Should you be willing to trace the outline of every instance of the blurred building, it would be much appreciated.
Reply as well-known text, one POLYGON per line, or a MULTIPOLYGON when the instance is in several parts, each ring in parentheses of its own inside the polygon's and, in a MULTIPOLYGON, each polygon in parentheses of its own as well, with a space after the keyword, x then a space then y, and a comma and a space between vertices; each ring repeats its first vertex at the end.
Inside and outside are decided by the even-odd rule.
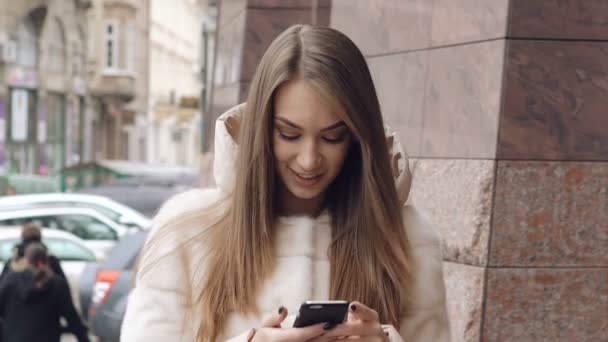
POLYGON ((215 23, 215 7, 199 0, 151 0, 150 37, 150 59, 149 72, 150 76, 149 99, 150 106, 149 119, 149 127, 148 162, 198 166, 201 150, 201 113, 204 109, 202 105, 206 74, 203 69, 210 61, 205 58, 213 51, 215 23))
POLYGON ((149 80, 148 73, 149 0, 93 0, 87 16, 89 33, 88 68, 91 99, 92 125, 91 137, 96 159, 115 159, 141 161, 146 160, 148 141, 146 137, 149 80))
POLYGON ((86 49, 88 41, 87 11, 91 6, 91 1, 0 0, 0 176, 10 174, 30 174, 56 176, 63 167, 92 157, 92 150, 83 137, 90 131, 88 114, 86 110, 89 91, 86 82, 86 49))

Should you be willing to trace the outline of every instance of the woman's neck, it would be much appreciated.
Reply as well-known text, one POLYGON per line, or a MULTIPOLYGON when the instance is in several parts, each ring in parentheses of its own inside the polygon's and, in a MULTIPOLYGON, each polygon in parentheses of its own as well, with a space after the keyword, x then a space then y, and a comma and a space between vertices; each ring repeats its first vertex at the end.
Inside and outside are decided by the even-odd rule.
POLYGON ((321 214, 325 207, 325 192, 314 198, 308 199, 302 199, 295 196, 288 190, 283 187, 281 187, 277 196, 279 209, 279 214, 282 216, 305 216, 316 217, 321 214))

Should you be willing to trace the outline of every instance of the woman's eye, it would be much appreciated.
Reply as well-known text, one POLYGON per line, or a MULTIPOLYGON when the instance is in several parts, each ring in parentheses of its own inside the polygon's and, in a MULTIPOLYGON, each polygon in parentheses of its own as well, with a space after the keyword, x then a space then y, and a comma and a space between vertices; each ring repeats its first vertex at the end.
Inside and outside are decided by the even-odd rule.
POLYGON ((279 131, 279 136, 283 139, 289 141, 293 141, 299 138, 301 136, 297 135, 293 135, 284 133, 279 131))
POLYGON ((341 143, 346 137, 347 134, 341 134, 337 136, 327 137, 323 137, 322 139, 327 142, 333 144, 341 143))

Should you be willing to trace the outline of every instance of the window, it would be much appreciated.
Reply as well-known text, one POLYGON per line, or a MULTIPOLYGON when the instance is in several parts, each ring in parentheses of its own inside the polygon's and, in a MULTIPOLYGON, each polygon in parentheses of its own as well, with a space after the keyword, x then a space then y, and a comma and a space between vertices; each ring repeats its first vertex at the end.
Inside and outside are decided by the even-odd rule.
POLYGON ((105 21, 104 30, 104 70, 109 73, 116 72, 131 72, 135 70, 136 58, 136 46, 137 30, 135 22, 131 20, 126 21, 114 19, 109 19, 105 21))
MULTIPOLYGON (((48 253, 56 257, 61 261, 85 261, 87 262, 96 261, 95 255, 89 250, 72 241, 56 238, 47 239, 43 238, 43 243, 48 249, 48 253)), ((4 262, 8 261, 8 259, 13 257, 15 248, 21 241, 17 239, 8 239, 0 241, 0 261, 4 262)))
POLYGON ((0 241, 0 261, 2 262, 6 262, 9 260, 8 259, 12 258, 14 254, 14 250, 15 246, 19 243, 19 240, 15 239, 11 239, 9 240, 4 240, 0 241))
POLYGON ((26 217, 4 220, 0 221, 0 225, 21 225, 26 222, 31 222, 41 227, 62 230, 72 234, 84 240, 109 240, 114 241, 118 239, 117 232, 112 228, 94 217, 81 214, 58 214, 58 215, 31 217, 26 217))
POLYGON ((84 240, 117 240, 117 234, 113 229, 94 217, 76 214, 71 215, 59 215, 57 218, 61 225, 60 229, 64 230, 77 236, 84 240))
POLYGON ((17 58, 17 62, 22 65, 28 67, 35 67, 37 62, 37 38, 34 23, 31 17, 29 16, 20 21, 18 27, 18 34, 17 32, 18 39, 17 58))
POLYGON ((50 26, 47 40, 48 44, 48 69, 53 71, 60 72, 65 71, 66 67, 66 41, 64 31, 62 25, 58 20, 55 20, 50 23, 50 26))
POLYGON ((135 22, 131 21, 126 24, 127 29, 126 32, 127 35, 126 38, 126 45, 125 49, 126 53, 126 70, 131 71, 135 71, 136 41, 136 28, 134 23, 135 22))
POLYGON ((95 256, 92 252, 85 248, 71 241, 63 239, 43 239, 44 244, 48 247, 49 254, 53 255, 61 261, 94 261, 96 260, 95 256))
POLYGON ((118 45, 119 40, 118 37, 118 25, 117 21, 113 20, 107 20, 105 26, 105 33, 104 31, 105 39, 105 69, 113 70, 118 68, 118 52, 119 54, 118 45))

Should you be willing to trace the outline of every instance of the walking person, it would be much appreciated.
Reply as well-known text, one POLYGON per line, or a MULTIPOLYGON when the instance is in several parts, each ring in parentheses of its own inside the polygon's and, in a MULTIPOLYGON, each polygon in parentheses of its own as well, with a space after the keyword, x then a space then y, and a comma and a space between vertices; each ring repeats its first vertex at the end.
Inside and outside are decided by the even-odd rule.
MULTIPOLYGON (((27 222, 23 224, 21 234, 21 242, 15 246, 13 256, 5 263, 0 276, 0 282, 10 271, 22 271, 26 268, 28 264, 24 257, 24 251, 29 244, 36 243, 40 243, 46 248, 42 242, 42 233, 39 226, 31 222, 27 222)), ((54 255, 48 255, 48 266, 55 274, 67 280, 59 261, 54 255)))
POLYGON ((24 258, 26 265, 25 270, 9 272, 0 285, 0 316, 5 324, 2 334, 2 342, 59 342, 63 329, 60 323, 60 318, 64 317, 68 324, 67 330, 75 335, 79 342, 88 342, 87 329, 81 320, 73 304, 70 292, 65 279, 54 274, 49 267, 46 247, 39 243, 35 242, 28 244, 24 251, 24 258))
POLYGON ((364 57, 352 41, 332 28, 298 25, 288 29, 275 39, 264 55, 253 78, 246 103, 223 114, 216 123, 214 174, 217 188, 193 190, 168 200, 154 220, 154 228, 141 255, 135 286, 131 293, 122 329, 122 340, 132 342, 154 341, 315 342, 345 339, 362 342, 392 341, 421 342, 445 342, 450 340, 439 239, 426 219, 412 205, 406 205, 410 184, 410 176, 406 157, 397 137, 385 128, 374 86, 364 57), (322 323, 300 328, 291 327, 298 309, 304 300, 344 300, 351 303, 346 322, 336 325, 322 323))

